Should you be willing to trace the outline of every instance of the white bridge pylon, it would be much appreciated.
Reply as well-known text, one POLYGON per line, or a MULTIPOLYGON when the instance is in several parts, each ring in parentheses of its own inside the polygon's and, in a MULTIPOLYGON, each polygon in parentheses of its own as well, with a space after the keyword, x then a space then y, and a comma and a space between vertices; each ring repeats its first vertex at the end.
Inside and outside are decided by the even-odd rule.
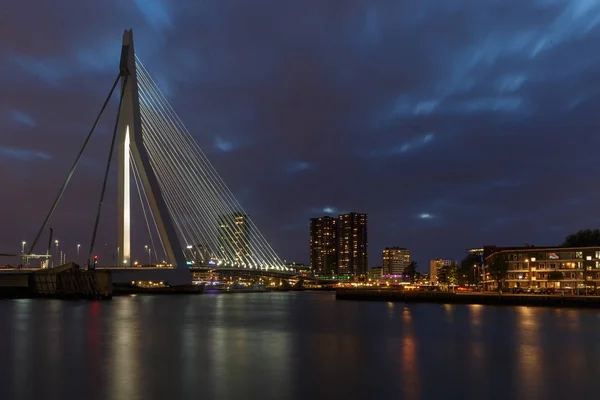
POLYGON ((123 93, 118 129, 119 178, 118 184, 119 213, 118 218, 119 264, 127 267, 131 265, 131 188, 130 183, 131 171, 130 166, 132 160, 135 165, 148 199, 149 205, 170 264, 176 269, 182 271, 182 279, 189 280, 189 270, 186 265, 186 261, 162 193, 156 177, 151 167, 149 157, 143 142, 141 119, 138 92, 138 85, 132 29, 124 31, 120 65, 121 77, 121 86, 123 93))

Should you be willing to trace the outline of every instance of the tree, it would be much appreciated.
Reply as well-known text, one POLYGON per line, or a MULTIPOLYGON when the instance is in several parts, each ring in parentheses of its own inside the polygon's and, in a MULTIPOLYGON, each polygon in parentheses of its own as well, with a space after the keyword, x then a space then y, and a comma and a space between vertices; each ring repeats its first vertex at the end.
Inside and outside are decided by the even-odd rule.
POLYGON ((448 281, 450 285, 457 285, 459 282, 458 267, 456 263, 452 263, 451 265, 447 267, 447 271, 448 281))
POLYGON ((437 274, 438 282, 445 285, 456 285, 458 282, 458 268, 456 263, 452 263, 451 265, 445 265, 438 269, 437 274))
POLYGON ((600 229, 587 229, 585 230, 581 230, 576 233, 567 236, 564 241, 562 245, 564 247, 579 247, 600 246, 600 229))
POLYGON ((488 265, 488 269, 491 277, 497 284, 497 288, 500 292, 504 284, 509 265, 504 254, 495 254, 490 261, 488 265))
POLYGON ((416 261, 410 261, 410 262, 404 269, 403 273, 406 278, 411 282, 414 280, 416 273, 417 266, 418 266, 416 261))
POLYGON ((459 276, 465 276, 466 278, 465 283, 476 284, 478 283, 477 274, 478 268, 481 263, 481 256, 476 254, 468 254, 461 262, 459 270, 459 276))

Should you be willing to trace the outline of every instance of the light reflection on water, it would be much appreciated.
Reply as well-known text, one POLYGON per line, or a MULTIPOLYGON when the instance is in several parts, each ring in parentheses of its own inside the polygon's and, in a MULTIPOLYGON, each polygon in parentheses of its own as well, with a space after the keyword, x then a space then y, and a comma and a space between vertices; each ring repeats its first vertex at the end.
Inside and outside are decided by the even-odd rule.
POLYGON ((198 398, 223 399, 301 399, 311 398, 378 399, 463 399, 596 398, 595 387, 600 371, 599 319, 596 311, 586 310, 560 310, 520 307, 500 307, 336 301, 331 293, 260 293, 228 295, 120 297, 107 302, 70 302, 31 300, 0 301, 0 377, 0 399, 60 398, 65 399, 155 399, 198 398))

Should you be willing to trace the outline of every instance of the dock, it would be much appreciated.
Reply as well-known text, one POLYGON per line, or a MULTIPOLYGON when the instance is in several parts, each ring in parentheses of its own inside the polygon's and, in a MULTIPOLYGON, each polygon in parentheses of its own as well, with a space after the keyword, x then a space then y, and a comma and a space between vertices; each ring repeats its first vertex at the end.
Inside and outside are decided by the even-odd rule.
POLYGON ((46 269, 21 269, 0 271, 0 298, 27 298, 36 297, 70 299, 107 299, 112 297, 112 282, 110 273, 103 271, 83 270, 75 263, 69 263, 58 267, 46 269))

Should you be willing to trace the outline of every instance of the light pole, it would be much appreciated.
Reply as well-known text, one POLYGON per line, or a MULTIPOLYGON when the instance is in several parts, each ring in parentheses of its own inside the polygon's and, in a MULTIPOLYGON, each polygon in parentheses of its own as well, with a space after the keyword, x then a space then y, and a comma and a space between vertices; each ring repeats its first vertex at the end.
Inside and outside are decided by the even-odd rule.
MULTIPOLYGON (((55 240, 56 250, 56 257, 55 259, 59 257, 59 249, 58 251, 59 244, 59 240, 55 240)), ((54 266, 54 261, 53 263, 53 268, 54 266)))
POLYGON ((77 262, 79 265, 80 261, 80 246, 82 245, 78 244, 77 245, 77 262))
POLYGON ((149 261, 149 268, 151 265, 151 249, 147 246, 149 245, 145 245, 145 248, 148 253, 149 261))
POLYGON ((533 283, 532 274, 530 268, 529 260, 528 257, 525 261, 527 265, 528 283, 528 289, 530 293, 532 288, 533 283))
POLYGON ((26 265, 26 260, 24 250, 25 250, 25 246, 26 242, 24 241, 22 241, 22 249, 21 253, 22 255, 22 261, 21 265, 24 266, 26 265))

